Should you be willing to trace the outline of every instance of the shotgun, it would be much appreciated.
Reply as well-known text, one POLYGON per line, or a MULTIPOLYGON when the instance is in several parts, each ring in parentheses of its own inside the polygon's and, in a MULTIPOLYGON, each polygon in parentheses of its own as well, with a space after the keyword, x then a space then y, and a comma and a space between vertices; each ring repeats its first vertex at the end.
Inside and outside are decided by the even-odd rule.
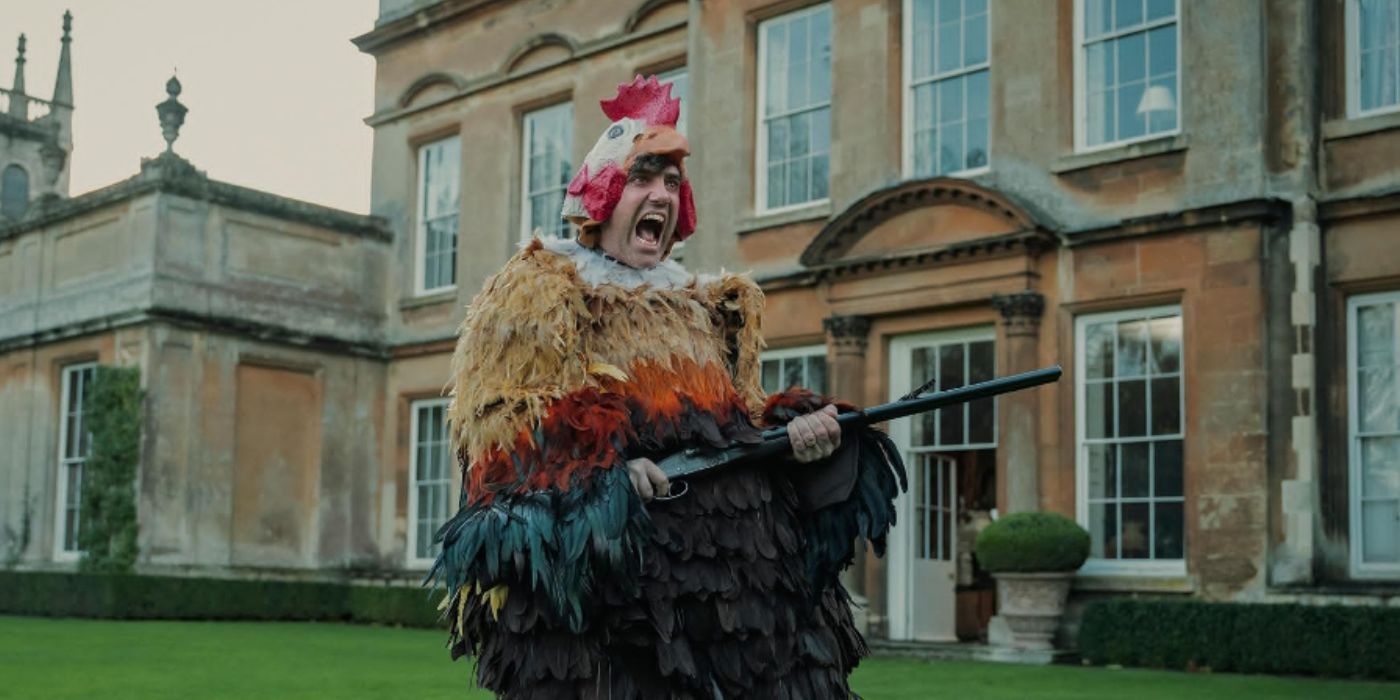
MULTIPOLYGON (((844 431, 1016 391, 1022 390, 1057 381, 1062 373, 1061 367, 1057 365, 946 390, 934 392, 865 409, 839 414, 836 419, 844 431)), ((763 431, 759 443, 733 446, 724 449, 690 448, 676 452, 658 461, 657 465, 671 480, 698 475, 754 460, 787 455, 792 449, 784 426, 763 431)))

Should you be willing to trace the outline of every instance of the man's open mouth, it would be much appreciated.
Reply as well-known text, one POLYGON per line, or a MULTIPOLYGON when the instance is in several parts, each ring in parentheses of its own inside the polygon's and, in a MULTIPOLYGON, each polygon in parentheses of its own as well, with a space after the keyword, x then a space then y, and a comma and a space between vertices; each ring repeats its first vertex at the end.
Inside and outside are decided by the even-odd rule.
POLYGON ((666 222, 666 216, 659 212, 648 212, 641 217, 635 227, 635 236, 643 242, 652 245, 659 245, 666 222))

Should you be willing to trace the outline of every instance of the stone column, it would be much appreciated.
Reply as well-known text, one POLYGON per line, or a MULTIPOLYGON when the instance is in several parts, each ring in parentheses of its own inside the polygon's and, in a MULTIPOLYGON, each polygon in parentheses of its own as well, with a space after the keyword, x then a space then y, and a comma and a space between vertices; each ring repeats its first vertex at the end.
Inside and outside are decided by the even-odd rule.
MULTIPOLYGON (((827 394, 860 405, 866 403, 864 379, 865 373, 865 358, 871 321, 866 316, 832 316, 823 320, 823 326, 828 338, 829 358, 827 394)), ((854 564, 841 574, 841 580, 851 594, 854 602, 853 612, 858 629, 868 631, 872 620, 882 619, 884 612, 882 595, 879 600, 880 609, 873 608, 868 566, 880 560, 866 557, 863 548, 857 547, 854 564)))
MULTIPOLYGON (((1040 506, 1038 467, 1039 436, 1037 414, 1038 403, 1035 391, 1020 391, 998 397, 997 407, 999 428, 997 458, 998 506, 1003 513, 1038 510, 1040 506)), ((1003 318, 998 375, 1007 375, 1036 369, 1039 361, 1038 340, 1040 320, 1044 307, 1044 296, 1030 290, 1008 295, 993 295, 991 302, 1003 318)))

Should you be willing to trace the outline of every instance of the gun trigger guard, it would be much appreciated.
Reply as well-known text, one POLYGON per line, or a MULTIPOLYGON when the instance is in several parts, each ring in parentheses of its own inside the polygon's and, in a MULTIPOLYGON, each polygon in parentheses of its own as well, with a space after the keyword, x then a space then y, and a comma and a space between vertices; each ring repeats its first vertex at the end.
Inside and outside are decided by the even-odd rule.
POLYGON ((653 498, 654 501, 668 501, 675 500, 689 493, 689 487, 687 482, 679 481, 674 483, 670 494, 666 496, 658 496, 653 498), (676 487, 680 487, 678 491, 676 487))

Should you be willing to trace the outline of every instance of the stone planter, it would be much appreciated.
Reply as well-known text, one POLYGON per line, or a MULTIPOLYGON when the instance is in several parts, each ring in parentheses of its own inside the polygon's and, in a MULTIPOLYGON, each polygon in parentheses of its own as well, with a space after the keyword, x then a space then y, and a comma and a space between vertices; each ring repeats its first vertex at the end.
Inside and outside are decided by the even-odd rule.
POLYGON ((1053 648, 1053 638, 1064 611, 1074 572, 1043 572, 1039 573, 996 573, 999 604, 999 616, 1003 618, 1011 632, 1013 647, 1031 650, 1048 650, 1053 648))

